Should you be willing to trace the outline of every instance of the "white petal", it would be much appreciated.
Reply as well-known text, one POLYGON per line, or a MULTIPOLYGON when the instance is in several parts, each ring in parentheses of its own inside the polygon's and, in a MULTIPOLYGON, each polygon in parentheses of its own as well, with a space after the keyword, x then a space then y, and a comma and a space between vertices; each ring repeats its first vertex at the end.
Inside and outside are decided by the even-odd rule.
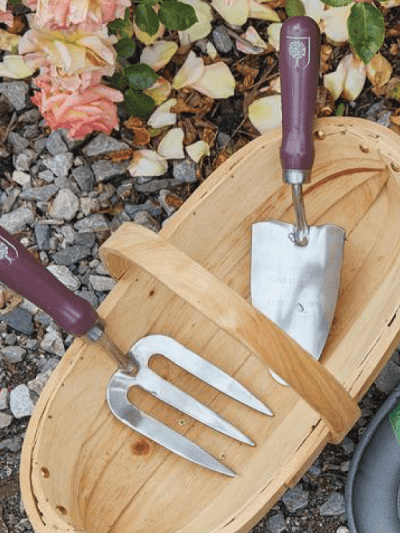
POLYGON ((158 41, 144 48, 140 57, 140 62, 148 65, 155 71, 157 71, 166 65, 170 60, 177 50, 178 46, 175 42, 165 41, 158 41))
POLYGON ((6 31, 7 30, 0 29, 0 50, 2 50, 12 52, 16 52, 18 49, 18 45, 21 40, 21 36, 19 35, 12 34, 6 31))
POLYGON ((211 42, 207 42, 206 47, 206 49, 207 55, 213 59, 214 59, 217 57, 218 53, 215 47, 211 42))
POLYGON ((388 83, 391 77, 393 70, 391 64, 382 54, 378 53, 373 56, 371 60, 368 64, 366 68, 366 72, 368 79, 374 87, 381 87, 388 83))
POLYGON ((280 126, 282 122, 281 101, 281 95, 273 95, 258 99, 249 106, 248 111, 248 117, 255 128, 262 134, 267 132, 280 126))
POLYGON ((345 64, 342 59, 337 68, 334 72, 327 74, 323 75, 323 83, 325 88, 329 90, 334 100, 337 100, 343 92, 346 76, 346 71, 345 64))
POLYGON ((303 5, 304 5, 305 11, 305 15, 310 17, 314 19, 318 24, 320 23, 322 14, 324 10, 325 4, 320 0, 301 0, 303 5))
POLYGON ((268 26, 267 31, 269 38, 268 42, 277 50, 275 51, 279 51, 280 45, 280 35, 281 31, 282 23, 273 23, 268 26))
POLYGON ((203 74, 204 70, 204 65, 203 60, 199 57, 192 51, 190 51, 184 63, 174 78, 172 85, 174 89, 179 89, 183 87, 191 85, 195 82, 200 79, 203 74))
POLYGON ((171 113, 170 110, 172 106, 176 105, 177 99, 173 98, 168 100, 159 106, 153 113, 148 120, 148 125, 154 128, 160 128, 166 126, 175 124, 177 119, 177 113, 171 113))
POLYGON ((260 48, 259 52, 254 51, 254 48, 251 47, 242 42, 236 41, 236 48, 240 51, 246 54, 255 54, 260 53, 267 48, 267 43, 262 39, 253 26, 249 26, 244 34, 241 35, 241 37, 247 40, 251 45, 256 46, 260 48))
POLYGON ((168 170, 168 163, 165 158, 161 156, 154 151, 150 150, 139 150, 134 152, 133 153, 133 158, 128 168, 128 169, 132 177, 141 176, 161 176, 168 170))
POLYGON ((33 75, 35 71, 30 69, 26 64, 22 56, 18 55, 14 55, 10 54, 5 56, 3 62, 0 63, 0 76, 1 76, 13 79, 22 79, 33 75))
POLYGON ((160 75, 150 88, 144 90, 143 92, 152 98, 157 106, 161 105, 169 96, 172 90, 172 86, 170 82, 161 76, 160 75))
POLYGON ((183 146, 184 132, 182 128, 174 128, 167 132, 167 133, 161 141, 158 147, 158 153, 162 156, 167 159, 181 159, 185 157, 183 146))
POLYGON ((325 9, 321 17, 321 28, 329 40, 336 44, 347 42, 349 39, 347 24, 347 20, 350 14, 351 9, 354 4, 352 3, 347 6, 325 9))
POLYGON ((200 140, 188 146, 186 146, 186 150, 191 159, 195 161, 195 162, 199 162, 201 158, 205 155, 210 155, 210 149, 209 144, 202 140, 200 140))
POLYGON ((248 18, 254 18, 269 21, 276 22, 280 22, 279 16, 273 9, 268 6, 261 4, 254 0, 250 0, 249 5, 249 13, 248 18))
POLYGON ((235 80, 228 66, 224 62, 219 62, 205 67, 202 77, 195 83, 190 85, 195 89, 201 93, 215 99, 232 97, 235 90, 235 80))
POLYGON ((249 4, 250 4, 249 0, 212 0, 211 6, 223 17, 228 24, 239 26, 243 25, 247 21, 249 14, 250 8, 249 4))
POLYGON ((365 84, 366 78, 366 65, 362 61, 351 54, 350 54, 344 59, 349 58, 347 68, 346 78, 342 95, 343 98, 349 101, 355 100, 360 94, 365 84))
POLYGON ((213 16, 210 6, 201 0, 181 0, 182 2, 192 6, 195 10, 198 21, 185 31, 179 31, 178 33, 181 45, 184 46, 204 38, 211 32, 212 27, 211 23, 213 16))

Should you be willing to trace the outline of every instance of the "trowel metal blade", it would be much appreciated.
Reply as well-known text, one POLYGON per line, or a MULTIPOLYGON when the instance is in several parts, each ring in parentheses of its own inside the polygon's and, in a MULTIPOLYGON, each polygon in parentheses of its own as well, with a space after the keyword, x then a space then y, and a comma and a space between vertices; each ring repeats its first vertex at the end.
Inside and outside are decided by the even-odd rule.
POLYGON ((293 225, 277 221, 255 223, 252 228, 251 298, 254 306, 275 323, 316 359, 320 357, 328 336, 333 318, 338 296, 345 235, 345 229, 335 225, 310 226, 309 231, 309 243, 305 246, 298 246, 289 238, 295 229, 293 225))

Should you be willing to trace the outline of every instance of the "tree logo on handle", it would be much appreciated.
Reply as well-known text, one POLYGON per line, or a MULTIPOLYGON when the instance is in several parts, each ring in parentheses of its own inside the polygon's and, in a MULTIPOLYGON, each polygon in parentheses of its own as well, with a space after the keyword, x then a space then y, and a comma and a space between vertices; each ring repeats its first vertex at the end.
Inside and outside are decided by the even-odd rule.
POLYGON ((18 258, 18 252, 14 246, 5 239, 4 238, 0 236, 0 260, 6 259, 9 263, 11 265, 14 260, 18 258), (10 257, 10 252, 15 252, 11 254, 12 256, 10 257))
POLYGON ((295 60, 294 68, 300 68, 305 69, 309 65, 310 61, 310 37, 297 37, 287 36, 287 38, 291 39, 288 50, 289 56, 295 60))

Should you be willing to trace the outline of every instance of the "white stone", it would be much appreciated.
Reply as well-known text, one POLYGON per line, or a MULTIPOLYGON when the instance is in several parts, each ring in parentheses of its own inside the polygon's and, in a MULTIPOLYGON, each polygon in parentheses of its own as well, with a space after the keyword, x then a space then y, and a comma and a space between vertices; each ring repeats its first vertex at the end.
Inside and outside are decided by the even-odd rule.
POLYGON ((21 171, 15 170, 12 175, 12 180, 23 187, 23 188, 28 187, 31 185, 31 177, 30 175, 26 173, 21 171))
POLYGON ((47 268, 58 280, 69 289, 73 291, 78 290, 81 285, 81 281, 69 270, 67 266, 61 265, 51 265, 47 267, 47 268))
POLYGON ((62 219, 68 221, 72 220, 76 215, 78 211, 79 207, 79 201, 76 195, 68 188, 65 188, 60 190, 55 198, 49 214, 53 217, 57 219, 62 219))
POLYGON ((22 384, 13 389, 10 394, 10 409, 15 418, 19 419, 32 414, 34 406, 34 404, 30 396, 29 390, 26 385, 22 384))

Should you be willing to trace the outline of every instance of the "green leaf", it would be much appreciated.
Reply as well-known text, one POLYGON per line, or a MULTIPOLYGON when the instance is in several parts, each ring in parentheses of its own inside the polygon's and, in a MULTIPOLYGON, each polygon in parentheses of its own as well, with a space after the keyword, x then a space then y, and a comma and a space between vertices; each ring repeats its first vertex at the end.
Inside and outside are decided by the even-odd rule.
POLYGON ((355 0, 322 0, 323 3, 330 6, 335 7, 341 7, 346 6, 353 2, 355 0))
POLYGON ((135 21, 138 27, 143 31, 149 35, 152 36, 156 34, 158 30, 159 26, 159 20, 158 16, 155 12, 150 5, 145 4, 141 4, 136 7, 135 14, 135 21))
POLYGON ((295 16, 304 16, 305 14, 305 8, 301 0, 286 0, 285 5, 285 10, 288 17, 295 16))
POLYGON ((390 92, 387 96, 392 99, 399 100, 400 100, 400 83, 398 83, 390 92))
POLYGON ((336 109, 335 111, 335 115, 338 116, 343 116, 345 111, 345 105, 342 103, 340 103, 336 109))
POLYGON ((124 101, 127 111, 130 116, 136 116, 145 119, 147 119, 155 109, 155 104, 152 98, 145 94, 140 91, 131 88, 124 94, 124 101))
POLYGON ((136 43, 130 38, 128 37, 123 37, 114 45, 118 55, 120 57, 127 59, 133 56, 135 52, 136 47, 136 43))
POLYGON ((146 89, 152 86, 157 79, 158 79, 159 75, 152 70, 149 66, 143 63, 138 63, 134 65, 130 65, 124 69, 124 73, 128 79, 130 86, 135 89, 146 89))
POLYGON ((193 7, 177 0, 172 0, 168 1, 163 1, 160 6, 159 17, 160 21, 169 29, 183 31, 189 28, 198 21, 195 11, 193 7))
POLYGON ((116 19, 108 24, 107 26, 111 34, 115 34, 120 37, 132 37, 133 33, 133 26, 130 20, 116 19))
POLYGON ((362 2, 363 3, 357 3, 352 6, 350 15, 347 22, 349 35, 349 41, 358 55, 365 64, 368 64, 373 57, 383 44, 385 35, 385 27, 383 15, 378 8, 373 5, 362 2))
POLYGON ((110 83, 112 87, 123 92, 127 87, 128 85, 128 80, 124 74, 120 72, 116 72, 118 73, 114 73, 110 80, 110 83))

